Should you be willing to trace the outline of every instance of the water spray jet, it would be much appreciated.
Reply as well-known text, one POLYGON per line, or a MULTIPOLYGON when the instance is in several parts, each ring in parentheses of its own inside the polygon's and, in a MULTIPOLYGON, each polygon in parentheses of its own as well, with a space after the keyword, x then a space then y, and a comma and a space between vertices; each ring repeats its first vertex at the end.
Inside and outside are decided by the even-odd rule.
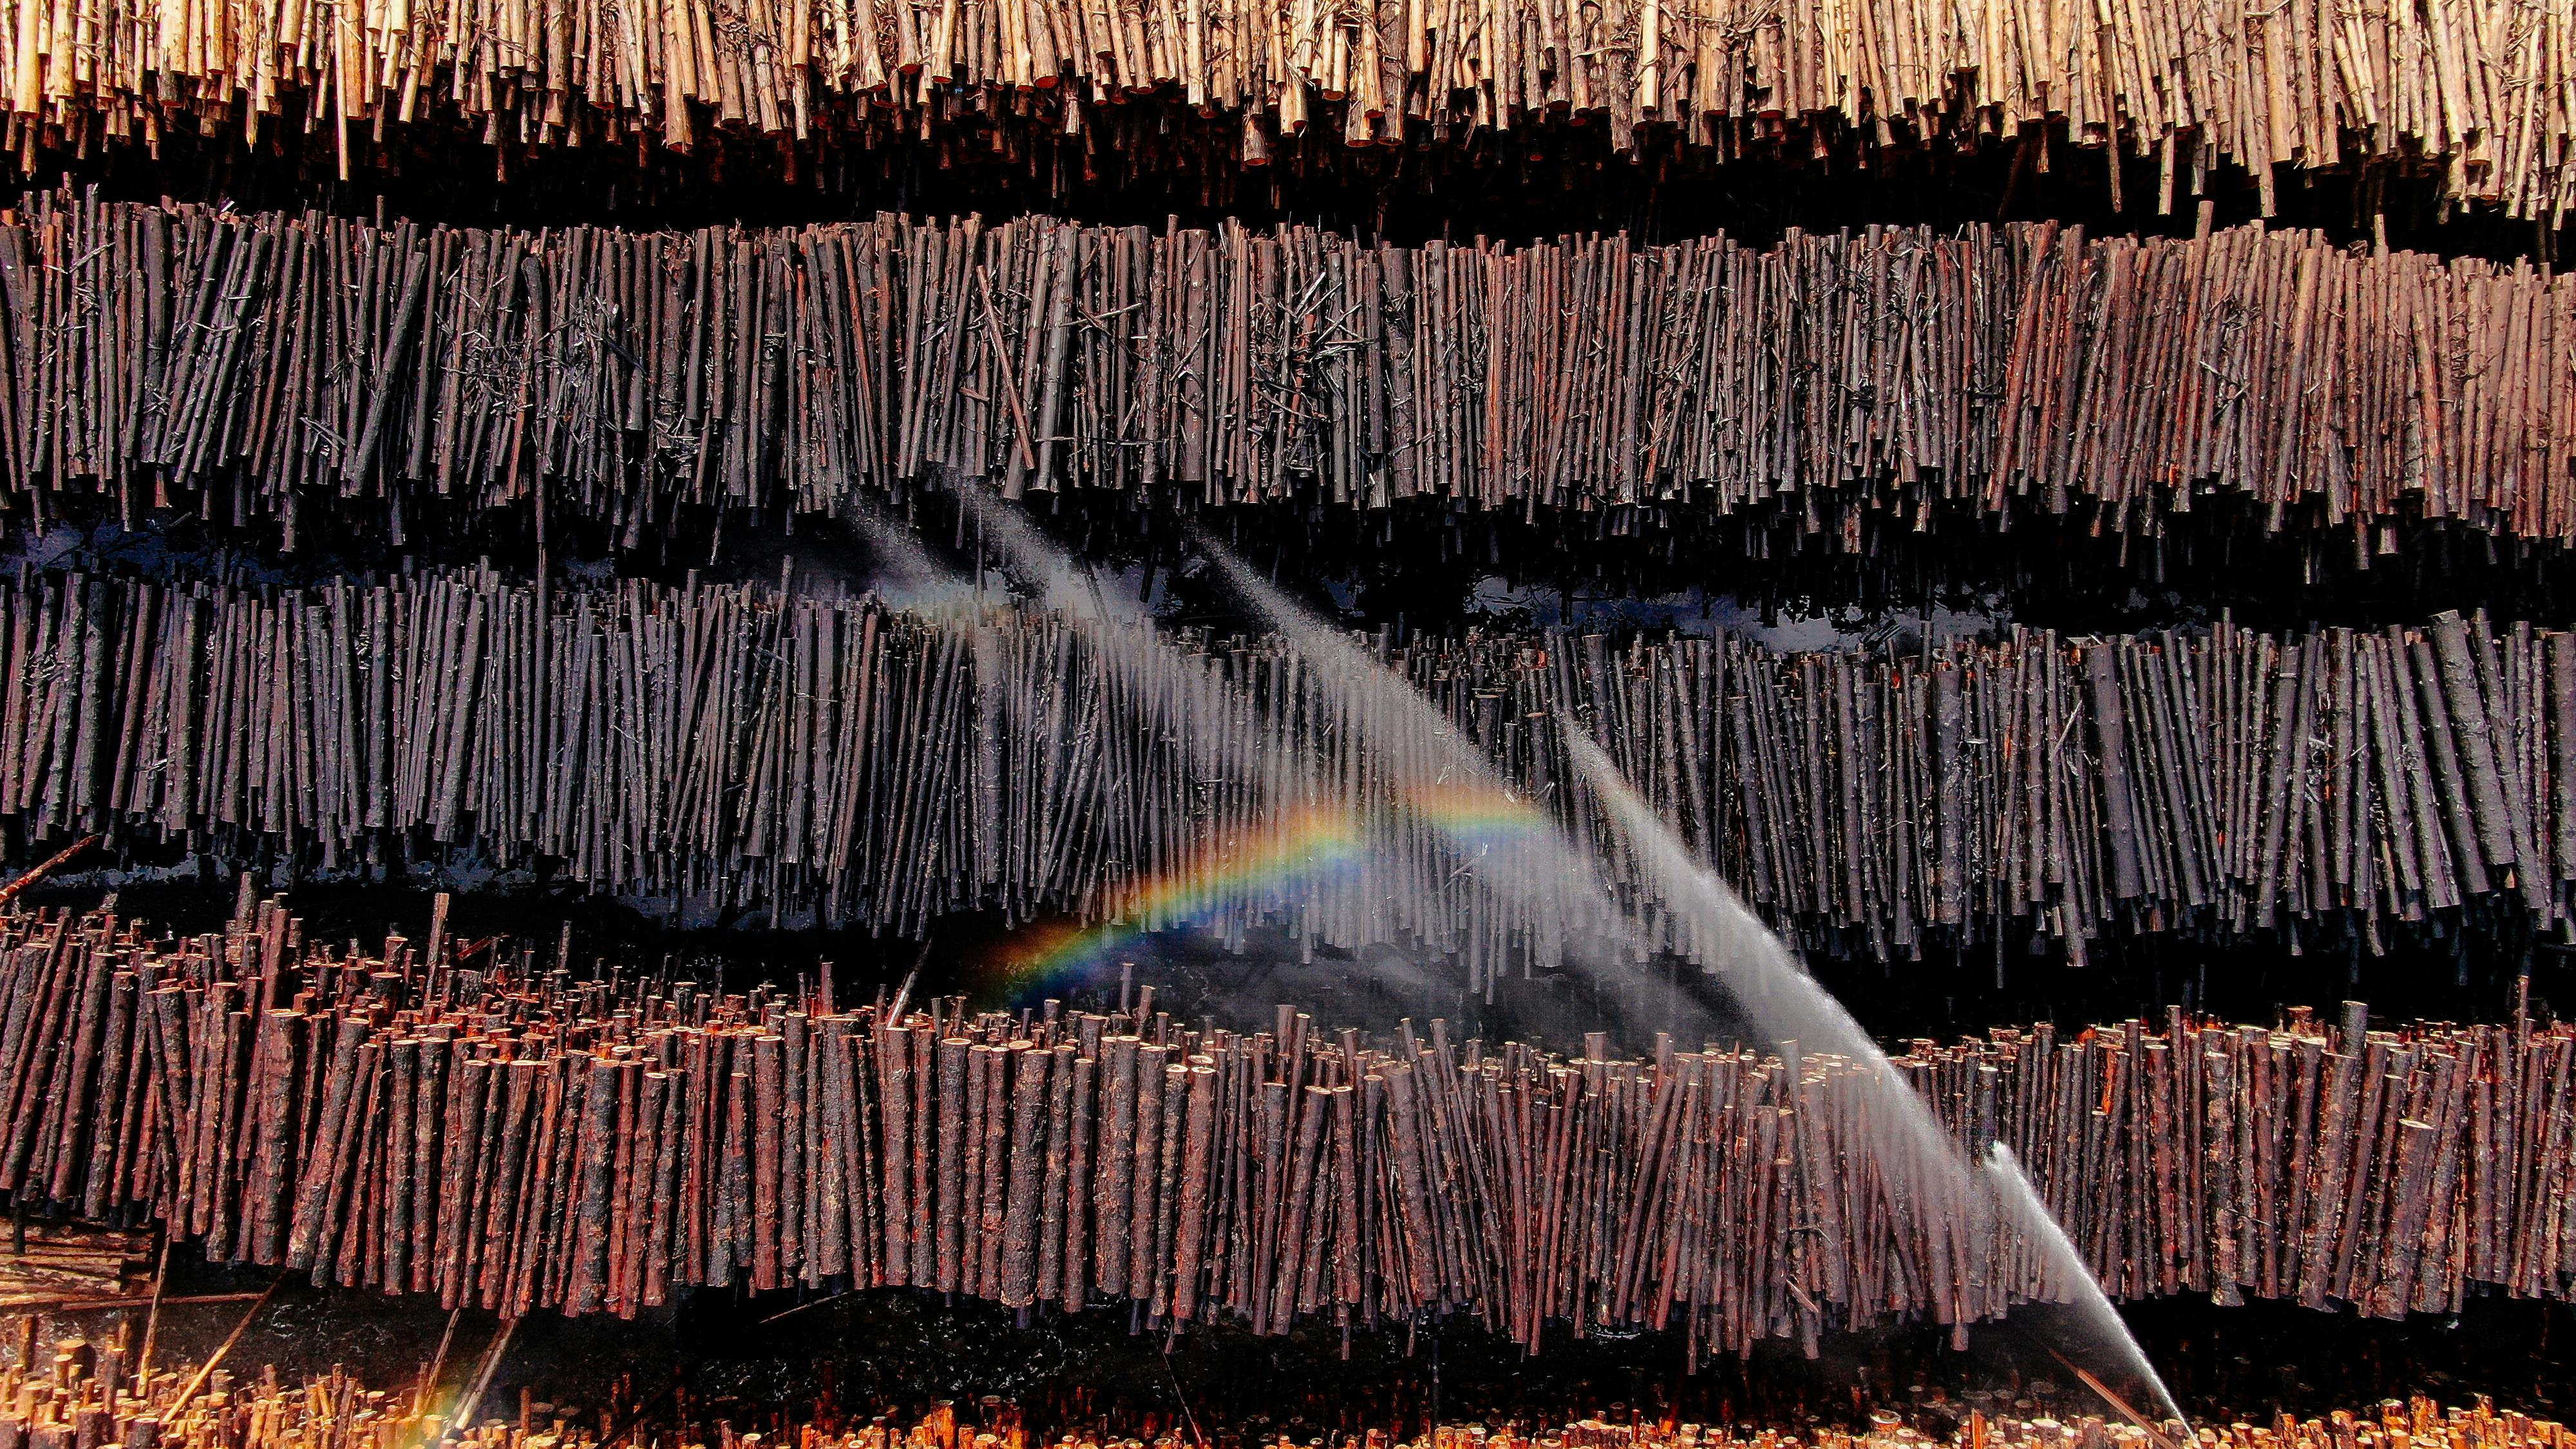
POLYGON ((1667 907, 1703 918, 1708 939, 1725 944, 1712 963, 1752 1013, 1792 1050, 1810 1050, 1820 1041, 1838 1054, 1868 1066, 1864 1080, 1886 1088, 1878 1094, 1891 1110, 1878 1120, 1882 1152, 1929 1173, 1917 1189, 1939 1191, 1956 1208, 1990 1203, 2043 1251, 2101 1344, 2154 1391, 2158 1407, 2177 1422, 2182 1417, 2170 1393, 2088 1268, 1998 1142, 1988 1173, 1972 1173, 1960 1145, 1898 1078, 1874 1042, 1823 987, 1791 966, 1784 946, 1636 795, 1605 753, 1578 724, 1559 719, 1567 751, 1607 814, 1644 880, 1667 907))

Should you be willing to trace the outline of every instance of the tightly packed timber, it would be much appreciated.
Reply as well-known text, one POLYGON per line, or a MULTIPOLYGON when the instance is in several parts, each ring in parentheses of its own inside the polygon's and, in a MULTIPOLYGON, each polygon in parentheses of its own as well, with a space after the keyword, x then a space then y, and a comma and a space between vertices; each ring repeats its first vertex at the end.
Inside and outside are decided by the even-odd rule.
POLYGON ((1240 131, 1240 159, 1258 164, 1275 138, 1316 130, 1355 145, 1403 142, 1409 120, 1444 138, 1566 113, 1608 125, 1617 151, 1632 151, 1641 125, 1725 154, 1790 131, 1891 141, 1966 140, 2051 123, 2134 155, 2160 150, 2169 176, 2221 156, 2257 167, 2375 162, 2447 165, 2452 194, 2502 202, 2517 214, 2555 213, 2567 203, 2571 86, 2567 12, 2477 0, 2272 8, 2255 4, 1939 5, 1923 0, 1823 0, 1781 9, 1728 0, 1547 0, 1467 6, 1410 0, 1341 4, 1190 0, 884 0, 623 7, 594 0, 520 0, 492 6, 386 3, 344 13, 270 1, 239 12, 86 0, 75 7, 20 6, 0 16, 14 149, 46 129, 55 145, 105 135, 153 141, 164 126, 255 135, 293 99, 307 129, 382 137, 388 125, 438 117, 478 130, 485 142, 685 146, 717 127, 797 139, 929 132, 963 113, 1015 112, 1037 129, 1078 132, 1094 108, 1154 94, 1240 131))
MULTIPOLYGON (((533 588, 470 572, 285 593, 45 575, 0 590, 0 816, 29 844, 72 831, 330 873, 419 862, 539 870, 624 896, 919 935, 942 914, 993 908, 1016 922, 1060 913, 1154 930, 1196 921, 1231 939, 1264 924, 1343 948, 1389 942, 1461 956, 1478 982, 1563 959, 1569 935, 1618 936, 1608 899, 1513 892, 1501 872, 1561 826, 1602 860, 1602 891, 1635 904, 1652 889, 1566 752, 1565 721, 1590 731, 1647 801, 1763 915, 1820 950, 1918 956, 1926 943, 2051 939, 2075 959, 2103 932, 2302 935, 2558 927, 2576 897, 2576 635, 2442 614, 2424 628, 2277 637, 2234 627, 2097 641, 2017 630, 1996 643, 1948 642, 1920 657, 1772 652, 1743 640, 1500 634, 1378 641, 1390 688, 1419 687, 1431 716, 1394 730, 1369 727, 1316 659, 1276 637, 1216 638, 1014 606, 927 612, 748 586, 533 588), (1365 852, 1368 871, 1335 870, 1318 843, 1365 852)), ((1706 961, 1712 943, 1660 937, 1634 943, 1706 961)))
POLYGON ((1118 1015, 840 1007, 830 989, 720 996, 639 975, 578 982, 523 955, 463 970, 441 941, 318 948, 272 903, 216 935, 154 942, 112 918, 10 918, 0 929, 0 1087, 10 1093, 0 1189, 97 1218, 151 1214, 217 1259, 309 1270, 315 1282, 437 1296, 443 1305, 629 1315, 693 1285, 906 1284, 1076 1313, 1113 1299, 1157 1326, 1224 1320, 1278 1334, 1305 1318, 1369 1324, 1460 1312, 1536 1351, 1547 1324, 1684 1329, 1693 1355, 1903 1319, 1966 1325, 2074 1291, 2067 1274, 1945 1145, 1888 1131, 1893 1082, 1916 1091, 1962 1149, 2008 1143, 2109 1292, 2348 1301, 2375 1315, 2456 1310, 2472 1289, 2562 1296, 2576 1273, 2576 1029, 2532 1025, 2369 1032, 2357 1006, 2330 1037, 2299 1011, 2277 1032, 2170 1018, 2059 1037, 2050 1026, 1914 1048, 1887 1070, 1839 1056, 1710 1048, 1613 1061, 1596 1033, 1577 1055, 1451 1039, 1443 1022, 1372 1041, 1280 1006, 1272 1031, 1187 1030, 1144 1000, 1118 1015))
POLYGON ((2423 518, 2527 540, 2576 541, 2576 284, 2519 266, 2342 251, 2309 234, 2233 230, 2198 241, 2096 240, 2050 226, 1798 236, 1767 252, 1720 239, 1641 248, 1618 236, 1532 246, 1370 246, 1301 227, 1258 233, 878 221, 786 231, 508 233, 36 198, 0 237, 0 438, 10 496, 40 511, 108 498, 130 516, 163 505, 296 530, 300 510, 340 508, 399 543, 431 498, 497 507, 597 520, 628 543, 673 526, 693 505, 785 515, 976 479, 1002 491, 1114 489, 1157 503, 1291 499, 1370 509, 1411 499, 1648 526, 1662 509, 1696 509, 1859 546, 1865 514, 1916 527, 2078 510, 2104 529, 2153 531, 2167 513, 2240 498, 2267 522, 2343 530, 2365 562, 2423 518))

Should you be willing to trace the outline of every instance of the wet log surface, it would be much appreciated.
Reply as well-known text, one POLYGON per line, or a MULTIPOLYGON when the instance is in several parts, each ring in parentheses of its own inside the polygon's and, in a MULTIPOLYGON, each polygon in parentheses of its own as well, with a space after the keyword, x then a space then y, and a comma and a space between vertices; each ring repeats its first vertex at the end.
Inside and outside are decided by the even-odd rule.
POLYGON ((14 1095, 0 1190, 102 1219, 153 1217, 212 1258, 497 1312, 643 1312, 690 1288, 922 1285, 1002 1302, 1048 1290, 1056 1312, 1334 1332, 1456 1315, 1521 1346, 1654 1326, 1683 1333, 1691 1356, 1900 1322, 1966 1327, 2075 1285, 1928 1142, 1890 1148, 1890 1086, 1910 1087, 1958 1149, 2010 1146, 2094 1276, 2115 1296, 2344 1302, 2378 1318, 2457 1311, 2471 1292, 2554 1298, 2568 1289, 2576 1029, 2537 1024, 2372 1031, 2358 1009, 2330 1031, 2301 1011, 2274 1031, 2184 1016, 2062 1035, 2051 1025, 1910 1048, 1883 1068, 1812 1050, 1681 1049, 1665 1036, 1641 1059, 1453 1039, 1444 1021, 1378 1038, 1324 1031, 1286 1005, 1268 1030, 1187 1029, 1143 1001, 1126 1014, 968 1013, 957 998, 902 1013, 766 988, 722 997, 644 973, 580 981, 533 958, 468 966, 395 937, 363 953, 313 945, 273 902, 217 934, 158 942, 107 916, 9 920, 0 943, 0 1079, 14 1095), (1041 1224, 1057 1278, 1033 1284, 1018 1265, 1041 1224), (900 1140, 916 1164, 906 1193, 888 1192, 900 1140), (1048 1182, 1090 1214, 1042 1212, 1048 1182))
POLYGON ((31 860, 74 834, 101 833, 107 860, 174 849, 333 877, 437 864, 788 922, 920 933, 942 917, 984 911, 1013 926, 1065 917, 1145 932, 1190 923, 1227 942, 1280 929, 1297 952, 1387 944, 1454 959, 1487 995, 1595 935, 1705 963, 1720 944, 1671 919, 1640 933, 1611 910, 1657 889, 1568 758, 1565 729, 1588 731, 1647 804, 1764 917, 1810 950, 1886 962, 2031 943, 2072 964, 2105 938, 2391 942, 2554 933, 2567 919, 2576 865, 2576 645, 2563 631, 2443 613, 2417 628, 2279 635, 2233 627, 2079 639, 2024 629, 1910 652, 1775 652, 1736 637, 1490 632, 1373 640, 1394 689, 1410 684, 1428 705, 1384 730, 1346 716, 1306 651, 1282 639, 1090 624, 1028 607, 932 606, 738 586, 527 587, 477 571, 287 591, 40 574, 0 591, 0 811, 31 860), (1527 879, 1560 831, 1588 851, 1593 882, 1527 879))

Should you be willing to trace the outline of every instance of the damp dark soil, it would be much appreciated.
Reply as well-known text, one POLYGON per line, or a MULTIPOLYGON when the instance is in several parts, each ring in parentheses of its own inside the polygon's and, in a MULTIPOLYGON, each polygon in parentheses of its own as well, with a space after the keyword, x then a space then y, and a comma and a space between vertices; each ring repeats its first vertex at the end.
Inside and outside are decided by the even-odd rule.
MULTIPOLYGON (((2081 1362, 2134 1399, 2143 1392, 2072 1318, 2039 1306, 1973 1329, 1962 1351, 1938 1328, 1826 1336, 1812 1360, 1787 1341, 1692 1366, 1680 1335, 1648 1332, 1579 1339, 1556 1327, 1532 1357, 1464 1318, 1338 1332, 1330 1323, 1271 1338, 1220 1325, 1173 1335, 1139 1330, 1122 1309, 1020 1316, 988 1303, 896 1288, 855 1293, 702 1291, 629 1322, 538 1313, 516 1326, 477 1416, 534 1414, 705 1437, 718 1419, 748 1430, 820 1416, 914 1415, 945 1399, 971 1421, 1010 1405, 1039 1430, 1086 1424, 1141 1434, 1194 1421, 1210 1438, 1311 1437, 1344 1430, 1638 1415, 1734 1425, 1851 1424, 1885 1406, 1936 1432, 1973 1407, 2066 1415, 2107 1412, 2067 1368, 2081 1362)), ((2128 1305, 2122 1316, 2194 1422, 2312 1415, 2420 1392, 2452 1404, 2480 1395, 2543 1418, 2576 1410, 2576 1325, 2568 1304, 2476 1297, 2458 1315, 2387 1322, 2269 1302, 2225 1309, 2191 1297, 2128 1305)), ((370 1384, 407 1389, 449 1341, 439 1385, 458 1393, 502 1325, 478 1310, 449 1315, 429 1299, 317 1288, 286 1279, 228 1360, 243 1374, 272 1363, 287 1378, 344 1367, 370 1384)), ((172 1308, 163 1351, 201 1357, 234 1328, 242 1304, 172 1308)), ((269 1286, 266 1272, 207 1266, 175 1254, 169 1292, 242 1292, 269 1286)))

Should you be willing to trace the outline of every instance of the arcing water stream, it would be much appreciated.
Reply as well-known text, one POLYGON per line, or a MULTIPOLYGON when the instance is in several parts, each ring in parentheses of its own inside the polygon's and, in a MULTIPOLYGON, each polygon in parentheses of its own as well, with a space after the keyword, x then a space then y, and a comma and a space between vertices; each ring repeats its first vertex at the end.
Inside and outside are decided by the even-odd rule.
POLYGON ((1791 962, 1786 951, 1714 873, 1698 862, 1634 792, 1591 738, 1569 723, 1563 733, 1569 751, 1664 906, 1702 919, 1709 937, 1729 943, 1715 964, 1745 1007, 1779 1039, 1812 1051, 1817 1046, 1871 1066, 1868 1080, 1884 1084, 1878 1096, 1891 1110, 1872 1119, 1885 1156, 1915 1169, 1920 1190, 1935 1194, 1948 1211, 2002 1212, 2019 1237, 2055 1269, 2051 1277, 2097 1342, 2089 1346, 2115 1357, 2119 1368, 2150 1387, 2155 1407, 2169 1422, 2183 1419, 2178 1405, 2091 1273, 2009 1157, 1990 1158, 1979 1171, 1913 1092, 1900 1083, 1875 1045, 1840 1003, 1791 962))
MULTIPOLYGON (((2180 1420, 2178 1406, 2063 1233, 2008 1161, 1980 1172, 1886 1063, 1876 1046, 1838 1002, 1795 965, 1784 946, 1637 796, 1591 737, 1571 721, 1559 721, 1564 745, 1592 795, 1610 817, 1640 879, 1653 887, 1653 905, 1686 918, 1708 969, 1722 977, 1739 1004, 1784 1051, 1831 1052, 1868 1065, 1884 1111, 1871 1114, 1882 1168, 1910 1183, 1909 1194, 1943 1214, 2000 1212, 2054 1271, 2050 1276, 2121 1370, 2147 1384, 2167 1420, 2180 1420)), ((1361 728, 1386 732, 1430 718, 1442 768, 1485 785, 1488 767, 1471 745, 1457 739, 1420 695, 1387 671, 1372 667, 1350 646, 1238 561, 1212 547, 1234 586, 1309 658, 1334 661, 1319 678, 1352 698, 1361 728)), ((1552 897, 1577 882, 1587 897, 1600 893, 1598 864, 1570 837, 1550 828, 1501 872, 1481 873, 1496 890, 1510 892, 1538 879, 1552 897)))
MULTIPOLYGON (((1517 939, 1525 952, 1593 973, 1637 969, 1677 936, 1766 1038, 1792 1059, 1825 1052, 1862 1065, 1873 1090, 1866 1118, 1877 1168, 1930 1223, 1964 1241, 2001 1222, 2018 1250, 2035 1255, 2056 1298, 2077 1307, 2087 1354, 2148 1388, 2152 1407, 2170 1423, 2182 1419, 2177 1404, 2061 1230, 2007 1159, 1976 1163, 1896 1074, 1846 1010, 1797 966, 1783 945, 1645 804, 1578 723, 1555 721, 1584 804, 1599 808, 1623 857, 1618 869, 1511 787, 1428 699, 1213 542, 1201 541, 1239 595, 1272 624, 1304 671, 1289 691, 1335 717, 1341 760, 1266 758, 1239 725, 1254 702, 1197 667, 1144 616, 1110 607, 1084 570, 1005 504, 978 504, 979 529, 1035 582, 1040 600, 1076 629, 1117 640, 1123 664, 1186 686, 1159 692, 1172 707, 1168 724, 1211 780, 1237 778, 1284 818, 1331 818, 1335 830, 1282 835, 1271 847, 1318 856, 1395 831, 1427 828, 1447 838, 1462 876, 1493 903, 1498 937, 1517 939), (1641 908, 1662 917, 1650 929, 1641 908), (1627 882, 1625 903, 1610 881, 1627 882)), ((1360 887, 1368 895, 1449 889, 1453 882, 1370 880, 1373 851, 1361 850, 1360 887)), ((1470 972, 1489 993, 1500 972, 1499 950, 1470 972)), ((1422 921, 1434 913, 1397 907, 1380 915, 1422 921)))

